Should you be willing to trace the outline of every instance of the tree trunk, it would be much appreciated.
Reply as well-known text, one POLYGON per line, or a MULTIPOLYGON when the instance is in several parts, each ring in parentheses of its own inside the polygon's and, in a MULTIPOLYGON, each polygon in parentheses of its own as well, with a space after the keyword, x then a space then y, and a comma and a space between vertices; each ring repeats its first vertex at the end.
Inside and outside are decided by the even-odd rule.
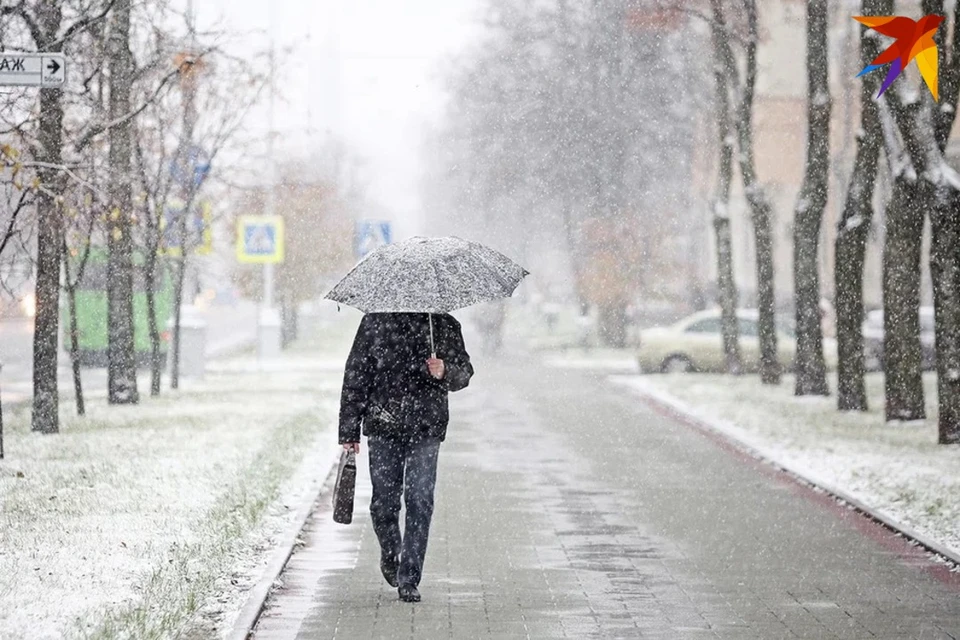
MULTIPOLYGON (((857 140, 857 151, 835 242, 835 263, 834 267, 838 357, 838 409, 842 411, 867 411, 868 406, 865 387, 862 324, 864 315, 863 294, 863 276, 867 239, 873 215, 872 203, 882 138, 882 134, 876 102, 873 97, 879 86, 876 74, 866 74, 861 85, 861 130, 857 140)), ((861 27, 861 62, 865 67, 879 54, 876 38, 866 36, 866 27, 861 27)), ((863 0, 861 16, 886 15, 892 11, 890 0, 863 0)))
MULTIPOLYGON (((946 165, 944 154, 955 121, 960 85, 960 3, 955 8, 949 55, 944 36, 948 33, 947 27, 940 28, 935 36, 939 53, 941 104, 935 106, 926 95, 924 100, 926 122, 917 122, 914 131, 925 138, 922 145, 929 150, 928 158, 937 166, 933 171, 926 171, 924 175, 935 179, 929 194, 929 206, 932 234, 930 264, 934 293, 938 404, 938 443, 943 444, 960 444, 960 194, 945 174, 950 170, 946 165), (929 122, 934 124, 933 141, 929 136, 929 122)), ((944 0, 924 0, 921 8, 928 14, 944 15, 944 0)))
MULTIPOLYGON (((64 233, 62 249, 65 286, 68 302, 69 324, 68 328, 71 365, 77 415, 81 416, 85 415, 85 404, 83 394, 79 344, 79 332, 77 316, 76 289, 80 285, 82 270, 82 265, 75 278, 70 269, 70 257, 64 233)), ((84 255, 83 262, 87 259, 88 253, 84 255)), ((89 233, 86 240, 89 246, 89 233)))
POLYGON ((953 191, 951 197, 943 199, 931 210, 932 240, 930 263, 934 295, 937 363, 938 417, 938 443, 943 444, 960 444, 960 193, 953 191))
POLYGON ((76 285, 71 285, 67 289, 70 323, 69 331, 70 339, 70 351, 73 382, 77 415, 80 416, 85 416, 85 404, 83 391, 79 345, 79 338, 76 297, 76 285))
MULTIPOLYGON (((734 142, 732 134, 729 89, 729 80, 723 64, 714 64, 716 92, 717 123, 720 154, 717 189, 713 205, 713 226, 716 244, 718 297, 721 310, 721 328, 726 372, 733 375, 741 374, 742 366, 739 339, 739 328, 736 314, 737 292, 734 276, 729 211, 729 202, 733 171, 733 150, 734 142)), ((712 30, 714 53, 720 60, 728 36, 723 26, 722 9, 720 3, 714 3, 714 26, 712 30)))
MULTIPOLYGON (((181 253, 177 265, 177 269, 174 286, 174 305, 173 318, 174 324, 172 333, 171 350, 171 389, 178 389, 179 383, 180 338, 181 332, 181 314, 187 258, 187 254, 184 245, 186 234, 184 230, 180 235, 181 243, 181 253)), ((185 214, 179 219, 178 224, 184 224, 185 214)))
POLYGON ((161 356, 160 343, 161 339, 158 320, 156 316, 156 299, 155 290, 157 279, 156 271, 157 267, 157 247, 152 240, 155 227, 148 222, 148 231, 147 254, 144 267, 144 279, 146 294, 148 328, 151 347, 151 388, 150 392, 151 396, 159 396, 161 391, 161 379, 163 367, 163 360, 161 356))
POLYGON ((579 230, 575 226, 573 218, 573 208, 567 195, 563 193, 561 208, 565 235, 572 273, 574 278, 575 294, 577 301, 578 309, 583 309, 587 304, 587 296, 584 287, 583 259, 578 241, 579 230))
POLYGON ((626 347, 627 328, 626 305, 621 302, 600 305, 598 311, 598 337, 603 345, 614 348, 622 348, 626 347))
MULTIPOLYGON (((155 397, 161 394, 161 380, 164 367, 164 363, 161 352, 161 340, 160 319, 157 318, 156 293, 158 258, 160 247, 160 238, 158 214, 162 215, 153 199, 145 197, 142 202, 141 214, 145 224, 145 235, 144 242, 145 252, 143 269, 147 309, 147 318, 151 352, 150 357, 151 383, 150 394, 155 397)), ((137 129, 133 128, 134 154, 142 191, 148 193, 151 186, 147 177, 145 160, 137 129)), ((161 320, 166 323, 167 318, 161 320)), ((162 200, 166 201, 165 194, 162 200)))
POLYGON ((753 203, 753 223, 755 232, 759 339, 761 356, 760 371, 762 384, 779 384, 781 380, 781 370, 778 354, 776 326, 772 235, 770 221, 771 209, 764 195, 753 203))
POLYGON ((823 213, 827 205, 829 173, 829 140, 831 107, 828 80, 827 29, 828 12, 826 0, 807 0, 807 15, 808 131, 805 173, 795 211, 794 238, 794 277, 797 350, 795 360, 795 395, 829 395, 823 351, 822 323, 820 314, 819 241, 823 213))
MULTIPOLYGON (((133 404, 138 402, 133 306, 133 243, 131 219, 133 215, 131 161, 131 123, 127 121, 111 127, 109 131, 110 197, 110 212, 108 216, 108 254, 107 277, 108 319, 108 399, 110 404, 133 404)), ((109 117, 111 121, 120 120, 131 111, 132 57, 129 47, 131 0, 118 0, 113 10, 113 22, 108 41, 110 82, 109 105, 109 117)))
POLYGON ((923 215, 916 181, 904 176, 899 176, 894 180, 893 195, 885 213, 886 231, 883 258, 884 337, 883 360, 885 375, 886 417, 888 421, 905 420, 919 420, 925 418, 924 396, 921 368, 921 350, 919 317, 923 215))
MULTIPOLYGON (((42 161, 49 165, 39 170, 39 176, 44 188, 38 192, 37 205, 38 228, 37 233, 36 296, 37 309, 35 320, 33 351, 33 397, 32 430, 44 433, 55 433, 59 431, 58 352, 60 277, 63 237, 62 218, 57 196, 63 192, 63 177, 57 169, 51 167, 61 165, 63 106, 61 89, 41 89, 38 135, 42 161)), ((62 20, 62 10, 59 2, 48 0, 39 4, 37 14, 41 28, 48 42, 55 40, 62 20)), ((43 50, 60 50, 59 46, 49 48, 47 42, 35 43, 43 50)))
MULTIPOLYGON (((781 380, 781 370, 778 357, 775 312, 773 241, 770 218, 772 213, 766 194, 756 175, 753 141, 752 115, 757 73, 757 47, 760 40, 756 0, 744 0, 749 33, 746 48, 746 74, 737 111, 736 123, 739 151, 740 170, 745 194, 750 206, 755 238, 758 310, 759 321, 758 325, 760 349, 760 373, 762 384, 779 384, 781 380)), ((724 56, 729 77, 737 77, 738 66, 728 45, 724 56)))

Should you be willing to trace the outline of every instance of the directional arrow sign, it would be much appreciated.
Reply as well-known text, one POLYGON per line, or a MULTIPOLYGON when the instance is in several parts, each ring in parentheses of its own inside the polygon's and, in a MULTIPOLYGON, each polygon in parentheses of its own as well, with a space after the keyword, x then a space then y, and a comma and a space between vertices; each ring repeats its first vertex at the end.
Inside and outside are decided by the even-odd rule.
POLYGON ((0 85, 11 86, 35 86, 57 88, 64 85, 66 73, 66 60, 64 55, 60 53, 17 53, 5 52, 0 55, 0 85))

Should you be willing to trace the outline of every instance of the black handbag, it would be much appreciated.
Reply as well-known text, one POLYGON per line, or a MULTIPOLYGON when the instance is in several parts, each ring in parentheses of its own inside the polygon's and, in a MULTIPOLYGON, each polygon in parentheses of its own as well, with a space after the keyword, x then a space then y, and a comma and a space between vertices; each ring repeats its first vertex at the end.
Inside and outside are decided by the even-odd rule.
POLYGON ((352 451, 343 450, 341 457, 333 493, 333 518, 335 522, 349 525, 352 521, 356 481, 356 454, 352 451))

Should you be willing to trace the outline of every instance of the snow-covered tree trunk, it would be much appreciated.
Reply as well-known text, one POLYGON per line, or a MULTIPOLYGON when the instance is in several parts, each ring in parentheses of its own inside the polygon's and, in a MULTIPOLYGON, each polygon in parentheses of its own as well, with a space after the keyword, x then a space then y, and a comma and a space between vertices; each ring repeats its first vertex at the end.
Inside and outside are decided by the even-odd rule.
MULTIPOLYGON (((746 44, 746 74, 740 90, 735 120, 738 142, 740 171, 747 200, 750 206, 755 240, 758 312, 759 318, 758 326, 760 349, 760 372, 762 384, 779 384, 781 380, 781 370, 778 355, 775 309, 773 246, 771 223, 772 208, 763 187, 760 183, 756 171, 753 143, 753 127, 752 120, 757 72, 757 51, 760 39, 756 0, 744 0, 748 32, 746 44)), ((730 78, 739 77, 738 66, 731 47, 726 47, 723 60, 730 78)))
POLYGON ((737 293, 734 275, 729 210, 730 193, 733 175, 733 162, 734 140, 732 129, 729 87, 730 80, 721 61, 724 49, 729 44, 721 2, 712 2, 713 22, 712 34, 715 60, 714 69, 716 96, 717 129, 719 146, 718 180, 713 205, 713 225, 717 255, 718 300, 721 310, 721 330, 725 360, 725 371, 736 376, 741 372, 742 364, 739 340, 739 328, 736 314, 737 293))
POLYGON ((937 365, 938 415, 939 444, 960 444, 960 193, 954 185, 945 193, 935 194, 936 204, 931 210, 932 241, 930 263, 934 295, 937 365))
MULTIPOLYGON (((835 242, 835 302, 837 318, 838 378, 838 409, 842 411, 866 411, 868 407, 865 387, 862 324, 864 315, 863 294, 863 276, 867 239, 873 215, 872 202, 882 140, 882 134, 876 102, 874 96, 879 88, 879 75, 867 73, 861 85, 861 128, 857 138, 857 151, 835 242)), ((877 40, 865 27, 861 27, 860 51, 862 65, 868 65, 879 52, 877 40)), ((892 2, 888 0, 862 0, 861 15, 887 15, 892 12, 892 2)))
POLYGON ((819 237, 823 214, 827 204, 829 173, 829 141, 831 105, 828 80, 828 50, 827 33, 828 11, 826 0, 807 0, 807 59, 808 89, 807 118, 808 122, 807 153, 804 177, 795 210, 794 225, 794 273, 797 350, 795 360, 795 395, 829 395, 822 344, 823 340, 820 310, 820 286, 818 266, 819 237))
POLYGON ((133 310, 133 246, 132 221, 134 217, 132 197, 131 152, 131 120, 125 117, 131 112, 132 58, 130 47, 130 26, 131 0, 117 0, 113 10, 112 22, 108 38, 110 84, 109 101, 109 119, 114 125, 109 129, 110 198, 107 233, 108 247, 107 282, 108 312, 108 401, 112 404, 133 404, 139 401, 137 386, 133 310))
MULTIPOLYGON (((45 187, 38 193, 37 208, 38 225, 37 236, 36 293, 37 310, 35 321, 33 352, 33 397, 32 430, 46 433, 54 433, 59 431, 58 354, 61 255, 63 240, 62 210, 56 195, 62 194, 64 186, 63 176, 58 168, 62 159, 63 92, 58 89, 41 89, 38 125, 38 140, 41 160, 46 165, 39 170, 40 183, 45 187)), ((56 0, 46 0, 36 5, 36 25, 39 29, 33 38, 39 50, 60 50, 60 45, 53 45, 61 26, 62 16, 61 4, 56 0)))
POLYGON ((887 421, 904 420, 917 420, 925 418, 924 397, 921 371, 922 357, 919 319, 922 235, 924 218, 915 174, 902 174, 895 177, 892 197, 885 210, 885 238, 883 254, 884 343, 883 362, 885 377, 885 413, 887 421))
MULTIPOLYGON (((935 104, 929 95, 924 91, 922 108, 908 124, 905 136, 915 149, 923 153, 914 162, 920 167, 925 203, 931 223, 932 239, 930 263, 934 297, 938 404, 938 441, 942 444, 960 444, 960 178, 946 162, 944 154, 955 120, 957 103, 960 96, 960 33, 958 29, 960 10, 959 3, 955 7, 951 41, 948 49, 945 36, 950 32, 948 21, 944 23, 935 36, 939 51, 940 89, 940 104, 935 104)), ((945 15, 943 0, 924 0, 921 7, 925 14, 945 15)))

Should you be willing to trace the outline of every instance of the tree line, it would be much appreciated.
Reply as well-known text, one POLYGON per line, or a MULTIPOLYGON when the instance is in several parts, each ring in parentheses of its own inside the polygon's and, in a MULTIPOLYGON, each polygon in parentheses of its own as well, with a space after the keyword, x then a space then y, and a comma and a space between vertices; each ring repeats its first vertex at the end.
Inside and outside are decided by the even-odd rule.
MULTIPOLYGON (((450 101, 444 125, 435 132, 430 158, 438 182, 425 191, 456 227, 481 230, 520 256, 538 236, 566 250, 580 304, 598 306, 601 336, 608 345, 623 346, 624 310, 637 292, 648 292, 682 268, 684 230, 675 221, 691 226, 690 168, 696 116, 709 113, 716 173, 709 209, 716 263, 716 302, 721 310, 722 339, 727 372, 737 375, 741 370, 730 212, 734 179, 740 179, 753 234, 762 382, 779 385, 784 364, 778 361, 772 219, 775 212, 757 166, 755 132, 757 85, 761 77, 762 12, 772 8, 755 0, 590 0, 586 2, 493 0, 487 3, 485 40, 450 68, 450 101)), ((960 2, 865 0, 849 8, 866 17, 918 12, 943 18, 937 33, 940 93, 937 97, 906 74, 878 98, 883 70, 841 81, 860 83, 860 124, 836 232, 834 273, 821 273, 819 260, 831 167, 830 7, 827 0, 804 0, 805 52, 806 106, 806 138, 804 147, 782 151, 804 155, 803 175, 792 212, 793 306, 797 347, 794 382, 796 395, 829 395, 820 304, 824 278, 833 277, 837 321, 838 367, 837 401, 840 411, 867 410, 863 337, 865 256, 871 227, 882 223, 884 230, 882 266, 886 419, 907 421, 925 418, 920 331, 921 268, 924 225, 929 220, 932 242, 928 260, 933 286, 939 434, 940 443, 960 443, 960 177, 945 158, 960 95, 960 2), (886 176, 893 187, 889 199, 878 193, 877 181, 886 176)), ((859 36, 860 67, 866 67, 892 42, 861 25, 859 36)))
MULTIPOLYGON (((176 310, 184 298, 183 276, 190 253, 187 212, 194 209, 201 190, 222 195, 229 189, 209 179, 222 151, 243 152, 243 120, 262 95, 267 78, 256 61, 236 59, 221 46, 225 34, 197 31, 191 17, 166 2, 135 3, 130 0, 21 0, 0 5, 0 45, 5 52, 62 52, 68 60, 68 80, 62 88, 5 88, 0 96, 0 190, 0 259, 19 260, 29 254, 35 280, 36 309, 33 342, 32 430, 50 434, 59 430, 58 347, 62 307, 66 309, 66 340, 72 362, 76 410, 85 413, 78 341, 77 292, 98 246, 106 249, 108 400, 113 405, 139 402, 133 316, 135 279, 144 278, 152 352, 150 394, 159 395, 163 368, 161 339, 168 318, 158 316, 154 286, 162 274, 158 255, 175 252, 176 310), (169 215, 174 202, 181 212, 176 218, 169 215)), ((179 337, 174 327, 174 350, 179 337)), ((176 387, 176 367, 171 378, 176 387)))

